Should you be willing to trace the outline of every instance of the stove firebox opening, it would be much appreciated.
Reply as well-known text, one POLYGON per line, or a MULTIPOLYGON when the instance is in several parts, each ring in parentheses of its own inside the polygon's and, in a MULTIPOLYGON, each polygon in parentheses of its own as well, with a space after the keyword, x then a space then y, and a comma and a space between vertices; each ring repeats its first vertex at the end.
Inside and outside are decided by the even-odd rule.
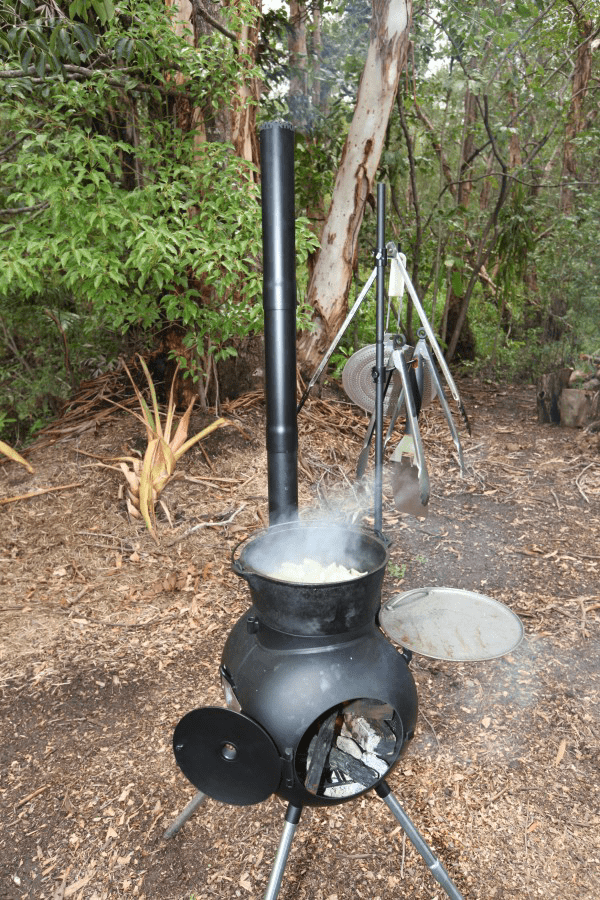
POLYGON ((308 792, 314 796, 328 798, 351 798, 371 788, 388 773, 398 758, 403 745, 403 727, 399 716, 390 704, 375 699, 360 698, 342 703, 330 709, 316 719, 305 733, 298 746, 295 762, 296 774, 308 792))

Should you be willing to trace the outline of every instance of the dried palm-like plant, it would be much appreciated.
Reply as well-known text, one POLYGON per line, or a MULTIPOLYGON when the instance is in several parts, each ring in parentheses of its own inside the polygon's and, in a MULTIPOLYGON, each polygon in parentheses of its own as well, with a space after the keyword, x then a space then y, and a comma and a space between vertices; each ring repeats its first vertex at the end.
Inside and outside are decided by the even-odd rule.
POLYGON ((0 452, 8 457, 12 460, 24 466, 31 475, 34 471, 34 470, 30 463, 26 460, 15 450, 7 444, 0 440, 0 452))
POLYGON ((130 516, 143 519, 152 537, 157 541, 155 509, 163 490, 173 476, 177 462, 191 447, 217 429, 230 424, 225 418, 219 418, 192 437, 187 438, 194 399, 189 405, 172 434, 175 423, 174 376, 164 421, 162 422, 154 383, 145 361, 140 356, 140 362, 149 387, 151 402, 151 409, 134 381, 129 369, 125 367, 134 388, 141 410, 141 414, 129 410, 145 425, 148 444, 143 459, 129 457, 121 458, 119 466, 127 481, 126 505, 130 516))

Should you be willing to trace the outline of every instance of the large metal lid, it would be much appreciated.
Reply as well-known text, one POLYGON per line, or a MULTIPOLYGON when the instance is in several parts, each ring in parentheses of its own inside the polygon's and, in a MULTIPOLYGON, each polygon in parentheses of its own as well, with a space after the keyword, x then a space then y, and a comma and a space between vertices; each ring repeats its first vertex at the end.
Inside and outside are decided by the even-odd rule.
MULTIPOLYGON (((376 364, 376 344, 364 346, 353 354, 346 363, 342 372, 342 381, 344 389, 349 398, 368 413, 372 413, 375 409, 376 385, 373 379, 372 371, 376 364)), ((388 415, 393 412, 402 387, 399 373, 394 371, 391 383, 384 399, 384 414, 388 415)), ((384 344, 384 359, 388 360, 393 349, 393 339, 385 339, 384 344)))
MULTIPOLYGON (((345 392, 352 401, 370 414, 374 412, 376 396, 376 383, 373 379, 372 372, 376 364, 376 344, 363 346, 351 356, 346 363, 342 372, 342 381, 345 392)), ((419 357, 415 357, 422 373, 421 398, 421 409, 430 404, 436 393, 429 366, 419 357)), ((394 369, 390 385, 384 397, 384 415, 392 415, 401 392, 402 384, 399 371, 394 369)), ((384 358, 387 366, 394 347, 393 338, 386 334, 384 341, 384 358)), ((406 413, 404 400, 397 414, 403 418, 406 413)))
POLYGON ((504 604, 488 596, 455 588, 427 587, 396 595, 386 602, 380 612, 379 620, 382 629, 393 641, 414 652, 435 659, 454 661, 481 661, 501 657, 515 649, 523 638, 524 630, 519 617, 504 604))
POLYGON ((183 717, 175 728, 173 746, 177 763, 183 773, 196 788, 212 798, 224 803, 243 806, 262 802, 278 788, 281 772, 281 759, 274 743, 268 734, 258 723, 241 713, 229 709, 216 707, 206 707, 192 711, 183 717))

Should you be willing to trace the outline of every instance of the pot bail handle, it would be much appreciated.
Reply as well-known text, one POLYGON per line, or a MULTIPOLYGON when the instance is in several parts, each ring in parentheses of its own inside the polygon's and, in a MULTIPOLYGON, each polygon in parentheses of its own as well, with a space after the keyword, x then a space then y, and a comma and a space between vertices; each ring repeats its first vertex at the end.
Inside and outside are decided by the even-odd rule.
POLYGON ((249 573, 247 569, 245 569, 239 557, 241 554, 241 548, 255 538, 255 535, 250 535, 238 542, 231 551, 231 568, 237 575, 245 578, 249 573))

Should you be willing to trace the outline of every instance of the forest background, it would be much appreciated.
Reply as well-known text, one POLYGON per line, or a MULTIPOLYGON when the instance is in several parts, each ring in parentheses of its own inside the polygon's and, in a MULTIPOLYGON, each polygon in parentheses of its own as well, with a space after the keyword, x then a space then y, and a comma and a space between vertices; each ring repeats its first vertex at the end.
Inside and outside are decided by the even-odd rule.
MULTIPOLYGON (((0 439, 27 443, 83 381, 115 368, 136 351, 161 352, 181 360, 203 404, 217 403, 220 367, 262 330, 259 127, 264 120, 284 119, 296 128, 296 228, 300 363, 309 370, 373 268, 375 180, 388 184, 387 234, 407 256, 409 273, 450 361, 494 379, 531 379, 557 366, 581 366, 581 355, 600 355, 598 230, 600 225, 599 0, 444 0, 412 3, 398 0, 291 2, 262 9, 259 0, 121 0, 2 0, 0 18, 0 439), (396 66, 378 122, 383 134, 366 167, 344 173, 348 137, 366 100, 360 94, 375 77, 366 60, 375 46, 384 73, 396 66), (348 243, 341 252, 321 240, 336 197, 343 190, 355 197, 347 214, 348 243), (332 270, 334 252, 343 258, 329 306, 318 309, 323 264, 332 270), (399 38, 393 42, 381 22, 398 24, 399 38)), ((333 377, 356 348, 374 340, 375 315, 366 302, 331 362, 333 377)), ((410 304, 404 304, 400 327, 412 339, 417 325, 410 304)))

